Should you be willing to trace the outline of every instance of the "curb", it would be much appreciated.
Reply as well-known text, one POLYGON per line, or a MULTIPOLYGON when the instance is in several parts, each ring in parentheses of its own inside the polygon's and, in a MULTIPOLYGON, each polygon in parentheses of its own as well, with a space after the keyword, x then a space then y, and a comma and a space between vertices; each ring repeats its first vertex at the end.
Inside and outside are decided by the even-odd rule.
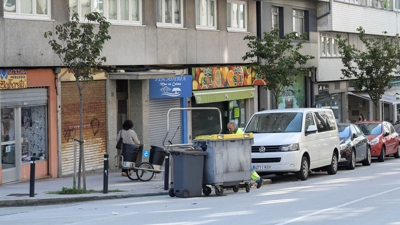
POLYGON ((90 201, 105 200, 116 199, 129 198, 138 197, 153 196, 168 195, 168 192, 160 192, 156 193, 134 194, 125 194, 94 196, 81 196, 53 198, 45 198, 41 199, 35 198, 31 199, 9 200, 0 200, 0 208, 5 207, 13 207, 34 206, 60 204, 78 202, 90 201))

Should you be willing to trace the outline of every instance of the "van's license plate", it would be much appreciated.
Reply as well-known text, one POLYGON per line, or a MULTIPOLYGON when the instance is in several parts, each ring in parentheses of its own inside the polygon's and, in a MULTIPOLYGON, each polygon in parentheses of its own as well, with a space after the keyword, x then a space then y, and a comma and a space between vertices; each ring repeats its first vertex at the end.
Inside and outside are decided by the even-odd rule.
POLYGON ((256 170, 260 169, 264 170, 269 169, 271 169, 271 165, 256 165, 255 168, 256 170))

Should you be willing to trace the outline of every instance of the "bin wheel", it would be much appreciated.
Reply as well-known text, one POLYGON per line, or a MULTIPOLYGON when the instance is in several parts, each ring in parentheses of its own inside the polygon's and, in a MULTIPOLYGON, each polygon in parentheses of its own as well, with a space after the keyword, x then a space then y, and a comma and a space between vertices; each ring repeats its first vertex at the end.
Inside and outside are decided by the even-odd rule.
POLYGON ((190 196, 190 192, 188 190, 184 189, 182 193, 182 197, 185 198, 191 197, 190 196))
POLYGON ((134 169, 129 169, 129 173, 128 171, 127 176, 130 180, 134 181, 138 180, 138 178, 136 174, 134 169))
POLYGON ((148 181, 152 179, 154 175, 154 168, 151 164, 147 162, 142 162, 138 168, 137 167, 136 173, 137 177, 142 181, 148 181))
POLYGON ((233 190, 234 192, 238 192, 239 190, 239 185, 235 185, 234 187, 233 185, 233 190))
POLYGON ((250 184, 249 183, 245 183, 245 189, 247 193, 250 192, 250 184))
POLYGON ((219 196, 223 195, 223 191, 224 193, 222 186, 216 186, 215 188, 215 192, 217 196, 219 196))
POLYGON ((171 197, 175 197, 174 189, 172 188, 170 189, 169 190, 169 196, 171 197))
POLYGON ((207 196, 209 196, 211 194, 212 190, 210 187, 206 186, 203 188, 203 194, 207 196))

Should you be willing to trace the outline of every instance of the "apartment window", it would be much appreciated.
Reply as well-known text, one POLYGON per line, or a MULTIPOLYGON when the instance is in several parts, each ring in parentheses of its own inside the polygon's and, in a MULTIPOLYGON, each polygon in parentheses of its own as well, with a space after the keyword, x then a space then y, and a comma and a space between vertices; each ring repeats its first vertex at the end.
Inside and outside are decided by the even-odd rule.
POLYGON ((70 14, 71 15, 76 11, 83 20, 85 15, 94 12, 98 12, 109 20, 113 23, 122 23, 137 24, 141 24, 141 0, 69 0, 70 14))
POLYGON ((183 0, 157 0, 157 25, 160 26, 168 26, 179 27, 183 27, 182 17, 183 18, 182 12, 183 4, 183 0))
POLYGON ((320 39, 320 52, 322 57, 338 57, 338 49, 337 40, 335 36, 335 34, 321 34, 320 39))
POLYGON ((301 36, 304 32, 305 34, 305 11, 303 10, 295 10, 297 9, 293 10, 293 31, 297 33, 298 36, 301 36))
POLYGON ((275 26, 279 27, 280 22, 279 19, 279 7, 271 7, 272 19, 272 27, 276 27, 275 26))
POLYGON ((196 0, 196 26, 200 28, 205 28, 216 29, 216 0, 196 0))
POLYGON ((227 24, 228 30, 246 31, 247 27, 247 4, 246 2, 238 1, 228 1, 227 4, 227 24))
POLYGON ((50 19, 50 0, 4 0, 3 9, 5 18, 12 18, 43 19, 50 19))

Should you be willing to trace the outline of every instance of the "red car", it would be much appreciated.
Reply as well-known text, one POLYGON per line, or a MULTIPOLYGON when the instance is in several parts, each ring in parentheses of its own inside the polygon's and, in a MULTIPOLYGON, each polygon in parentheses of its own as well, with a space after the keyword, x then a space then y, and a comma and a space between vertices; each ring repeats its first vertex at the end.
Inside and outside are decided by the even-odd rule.
POLYGON ((361 121, 355 123, 364 133, 367 137, 370 143, 371 149, 371 157, 378 157, 378 161, 382 162, 385 160, 385 156, 392 155, 396 158, 400 158, 399 143, 399 135, 396 131, 391 123, 384 121, 361 121))

